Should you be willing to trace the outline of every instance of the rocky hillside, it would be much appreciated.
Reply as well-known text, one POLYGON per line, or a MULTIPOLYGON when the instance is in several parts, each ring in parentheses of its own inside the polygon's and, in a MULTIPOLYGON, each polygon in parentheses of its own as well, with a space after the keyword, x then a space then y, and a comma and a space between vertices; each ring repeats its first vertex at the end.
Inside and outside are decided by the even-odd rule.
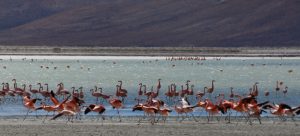
POLYGON ((239 0, 54 0, 50 1, 46 0, 18 0, 18 2, 8 0, 0 1, 0 44, 5 45, 40 45, 55 46, 59 45, 76 46, 157 46, 197 46, 214 47, 219 46, 223 47, 258 46, 269 46, 273 47, 294 46, 300 45, 300 0, 253 0, 249 1, 239 0))

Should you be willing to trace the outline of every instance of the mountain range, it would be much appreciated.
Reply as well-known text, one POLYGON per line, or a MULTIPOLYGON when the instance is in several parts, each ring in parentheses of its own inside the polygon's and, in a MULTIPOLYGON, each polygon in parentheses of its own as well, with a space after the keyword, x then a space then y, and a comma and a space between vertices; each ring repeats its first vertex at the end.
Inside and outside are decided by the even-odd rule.
POLYGON ((61 46, 90 46, 113 47, 167 47, 171 46, 178 47, 183 47, 187 46, 192 47, 287 47, 300 45, 300 0, 14 0, 2 0, 0 3, 0 45, 61 46))

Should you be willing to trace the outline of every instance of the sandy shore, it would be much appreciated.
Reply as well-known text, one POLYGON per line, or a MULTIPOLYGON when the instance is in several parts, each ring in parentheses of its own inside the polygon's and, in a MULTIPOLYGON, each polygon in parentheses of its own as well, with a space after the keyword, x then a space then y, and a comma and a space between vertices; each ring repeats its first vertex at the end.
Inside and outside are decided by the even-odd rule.
POLYGON ((92 118, 80 120, 76 120, 72 123, 66 123, 65 119, 61 119, 53 121, 46 120, 44 124, 41 119, 30 118, 23 121, 21 117, 1 117, 0 122, 0 136, 50 136, 54 135, 59 136, 71 135, 80 136, 117 136, 121 135, 128 136, 154 136, 158 135, 165 136, 187 136, 191 135, 200 136, 235 136, 244 135, 248 136, 255 135, 300 135, 300 127, 293 122, 275 122, 268 120, 264 120, 262 125, 257 122, 253 122, 253 125, 246 124, 245 122, 241 121, 228 124, 224 122, 218 122, 206 123, 204 119, 197 122, 187 120, 180 123, 171 119, 166 123, 160 123, 152 125, 145 121, 144 121, 138 126, 136 122, 137 118, 133 119, 123 118, 123 122, 119 122, 116 120, 107 119, 102 125, 101 121, 96 121, 92 118))
POLYGON ((201 56, 224 57, 241 57, 239 56, 248 57, 300 57, 300 47, 278 48, 261 48, 257 47, 253 48, 247 47, 190 47, 69 47, 65 47, 57 46, 59 47, 39 46, 6 46, 0 45, 0 55, 57 55, 80 56, 201 56))

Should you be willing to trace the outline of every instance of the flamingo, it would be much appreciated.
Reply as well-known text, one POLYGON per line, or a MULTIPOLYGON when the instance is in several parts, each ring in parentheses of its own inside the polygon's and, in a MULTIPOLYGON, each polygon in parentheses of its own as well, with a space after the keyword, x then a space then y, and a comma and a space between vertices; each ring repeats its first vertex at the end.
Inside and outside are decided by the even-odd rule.
POLYGON ((36 108, 35 110, 42 110, 42 109, 47 112, 47 113, 44 119, 43 118, 43 122, 44 124, 45 120, 47 117, 49 113, 49 112, 53 112, 53 116, 54 115, 57 108, 55 105, 51 105, 50 107, 50 105, 46 105, 45 102, 41 102, 41 106, 36 108))
POLYGON ((207 90, 207 94, 208 92, 211 97, 212 92, 213 94, 214 88, 214 84, 215 80, 212 80, 212 84, 210 89, 209 87, 207 90))
POLYGON ((142 83, 139 83, 138 98, 140 98, 143 94, 142 87, 142 83))
MULTIPOLYGON (((124 88, 123 91, 122 91, 120 86, 118 85, 116 85, 117 89, 116 90, 116 95, 117 97, 121 97, 123 99, 121 99, 123 103, 124 101, 127 96, 127 91, 124 91, 124 88)), ((122 83, 122 82, 121 81, 121 83, 122 83)))
POLYGON ((286 96, 286 95, 288 91, 288 88, 287 85, 283 91, 284 96, 286 96))
POLYGON ((30 83, 29 87, 29 91, 33 94, 34 94, 36 98, 38 96, 35 94, 39 93, 39 90, 35 89, 32 89, 32 85, 30 83))
POLYGON ((162 117, 164 123, 165 123, 167 118, 172 111, 172 110, 166 107, 166 104, 163 108, 159 108, 158 112, 162 117))
POLYGON ((256 82, 253 86, 252 91, 250 95, 254 96, 252 97, 257 97, 259 93, 257 85, 258 84, 260 83, 256 82))
POLYGON ((271 94, 270 93, 267 89, 264 91, 264 96, 267 97, 271 94))
POLYGON ((7 92, 10 90, 7 88, 5 83, 3 81, 2 86, 2 91, 7 92))
POLYGON ((127 90, 122 88, 122 81, 117 81, 120 83, 119 87, 119 91, 127 95, 127 90))
POLYGON ((183 89, 183 85, 181 85, 181 95, 180 93, 181 97, 185 97, 186 92, 187 91, 183 89))
POLYGON ((285 115, 291 117, 292 120, 295 121, 294 116, 295 118, 295 116, 300 114, 300 106, 290 109, 285 110, 285 115))
POLYGON ((155 114, 158 113, 158 108, 153 106, 150 106, 142 105, 142 108, 145 113, 152 118, 150 122, 152 125, 155 123, 155 114))
POLYGON ((84 96, 83 87, 79 87, 80 92, 79 93, 79 98, 84 99, 84 96))
POLYGON ((19 91, 23 92, 24 90, 22 88, 18 88, 17 86, 16 79, 12 79, 13 83, 14 83, 14 87, 15 91, 19 91))
MULTIPOLYGON (((144 105, 140 103, 136 104, 135 106, 133 106, 132 110, 133 112, 138 111, 143 111, 142 106, 144 105)), ((141 118, 140 118, 139 117, 138 124, 140 124, 141 118)), ((144 117, 141 117, 144 118, 145 118, 146 114, 145 116, 145 111, 144 113, 144 117)))
POLYGON ((114 108, 112 109, 116 109, 119 116, 119 122, 123 121, 121 119, 121 118, 120 114, 119 109, 123 107, 123 105, 122 101, 116 98, 108 98, 108 100, 109 104, 114 108))
POLYGON ((189 84, 190 80, 187 80, 186 83, 187 88, 185 89, 184 90, 182 85, 181 97, 184 97, 187 93, 188 95, 189 89, 189 84))
POLYGON ((158 89, 157 88, 156 92, 153 92, 152 90, 151 97, 151 98, 155 98, 158 97, 159 93, 160 90, 158 89))
POLYGON ((179 92, 176 91, 176 84, 172 84, 171 87, 171 91, 174 97, 177 98, 179 96, 179 92), (172 89, 172 87, 173 87, 173 88, 172 89))
POLYGON ((96 85, 94 91, 92 88, 90 91, 92 95, 92 96, 96 97, 96 105, 98 102, 98 100, 101 95, 101 93, 100 92, 96 92, 98 91, 98 87, 96 85))
POLYGON ((72 89, 72 95, 79 98, 79 94, 78 90, 75 90, 75 87, 70 88, 72 89))
POLYGON ((161 88, 161 79, 158 79, 157 91, 158 90, 162 89, 161 88))
POLYGON ((99 88, 100 93, 100 97, 104 100, 106 100, 110 98, 110 95, 106 95, 103 93, 103 89, 101 88, 99 88))
MULTIPOLYGON (((31 111, 35 111, 36 107, 35 109, 35 104, 37 100, 41 100, 39 99, 30 99, 30 97, 28 96, 24 96, 23 99, 23 103, 24 107, 28 109, 28 110, 23 120, 24 121, 28 115, 29 112, 31 111)), ((36 116, 37 118, 37 115, 36 116)))
POLYGON ((48 84, 47 83, 43 85, 47 86, 46 87, 46 90, 42 90, 43 88, 41 85, 41 83, 37 83, 40 85, 39 92, 44 98, 45 101, 46 99, 46 98, 50 97, 50 92, 49 91, 48 84))
MULTIPOLYGON (((8 91, 5 87, 5 83, 3 81, 2 86, 2 90, 0 91, 0 95, 3 99, 5 103, 6 98, 4 97, 6 96, 8 91)), ((1 99, 0 99, 1 101, 3 100, 1 99)))
MULTIPOLYGON (((249 112, 249 110, 246 105, 249 103, 250 103, 251 100, 255 99, 254 97, 250 96, 243 98, 238 101, 239 102, 227 101, 222 102, 227 104, 226 105, 226 106, 231 109, 235 111, 236 111, 236 118, 239 111, 239 113, 240 113, 246 118, 244 114, 249 112)), ((229 118, 230 120, 230 117, 229 118)))
POLYGON ((230 89, 230 93, 229 98, 234 98, 233 87, 230 87, 231 91, 230 89))
MULTIPOLYGON (((100 115, 102 119, 102 123, 103 125, 103 121, 106 119, 103 117, 103 114, 105 111, 106 110, 104 106, 102 105, 91 104, 85 109, 84 114, 87 114, 92 111, 95 112, 96 112, 100 115)), ((98 119, 99 121, 99 118, 98 119)))
POLYGON ((190 96, 194 95, 194 90, 193 92, 194 86, 195 85, 191 85, 191 89, 188 91, 187 95, 191 95, 190 96))
MULTIPOLYGON (((205 110, 207 111, 208 115, 207 120, 208 118, 208 124, 210 121, 210 116, 212 119, 213 116, 219 114, 219 110, 220 111, 217 105, 214 104, 208 99, 205 100, 206 105, 205 110)), ((218 117, 217 120, 219 120, 218 117)))
POLYGON ((191 112, 193 112, 195 107, 198 107, 196 106, 191 106, 189 100, 188 102, 187 97, 182 97, 180 101, 181 103, 181 107, 183 111, 183 112, 187 117, 188 113, 190 113, 195 121, 198 122, 195 117, 193 113, 191 112))
POLYGON ((174 108, 177 113, 178 117, 177 115, 177 121, 179 119, 179 115, 181 115, 182 119, 180 122, 184 120, 183 113, 184 115, 184 111, 182 107, 183 106, 174 105, 174 108))
POLYGON ((52 118, 49 120, 55 120, 55 119, 64 115, 68 116, 68 121, 66 122, 70 121, 73 122, 73 118, 76 114, 76 112, 71 110, 66 110, 66 109, 60 112, 60 113, 56 115, 52 118), (71 119, 72 117, 72 121, 71 119))
MULTIPOLYGON (((66 101, 64 105, 64 110, 68 110, 74 112, 75 112, 76 115, 78 112, 79 118, 80 120, 80 107, 84 102, 85 101, 81 100, 77 97, 73 96, 71 100, 66 101)), ((72 115, 72 119, 73 121, 73 117, 72 115)))
MULTIPOLYGON (((22 85, 24 89, 17 88, 16 90, 16 87, 14 93, 21 97, 26 93, 24 93, 25 91, 24 92, 26 85, 24 84, 22 85)), ((18 100, 18 99, 17 98, 17 100, 18 100)))
POLYGON ((68 90, 64 89, 64 84, 62 83, 60 83, 56 86, 58 87, 56 93, 58 95, 62 95, 63 96, 63 100, 66 96, 66 95, 71 94, 68 90))
MULTIPOLYGON (((143 90, 145 97, 146 95, 148 100, 149 99, 153 92, 152 91, 148 92, 147 93, 146 85, 143 85, 144 89, 144 92, 143 90)), ((151 87, 153 88, 153 86, 151 87)), ((152 90, 153 90, 154 89, 152 89, 152 90)))
POLYGON ((168 99, 170 103, 170 99, 173 97, 173 92, 172 94, 170 86, 169 84, 167 92, 165 93, 166 99, 168 99))
POLYGON ((232 109, 234 104, 233 103, 233 102, 226 100, 224 100, 220 102, 219 107, 220 108, 222 109, 220 110, 222 113, 223 114, 229 113, 228 114, 225 119, 226 120, 228 120, 228 122, 226 123, 230 123, 231 119, 230 121, 231 113, 231 109, 232 109))
POLYGON ((261 116, 259 116, 263 113, 261 112, 267 112, 262 109, 263 106, 268 104, 270 102, 268 101, 261 103, 258 104, 256 100, 254 99, 251 101, 250 102, 247 106, 249 110, 250 109, 248 121, 247 119, 247 123, 249 120, 250 125, 252 125, 252 120, 251 122, 250 117, 252 117, 257 118, 260 124, 262 124, 261 121, 261 116))
POLYGON ((276 94, 276 98, 278 95, 278 91, 280 91, 279 82, 280 81, 276 81, 276 89, 275 87, 276 94))
POLYGON ((63 109, 64 111, 65 104, 67 101, 71 96, 70 94, 64 101, 60 103, 56 97, 55 98, 55 94, 51 89, 50 95, 50 99, 53 103, 56 108, 56 111, 61 112, 63 109))
POLYGON ((262 107, 262 109, 269 109, 271 114, 279 117, 282 121, 286 120, 284 116, 286 113, 287 112, 290 110, 292 110, 291 106, 290 106, 286 104, 282 103, 278 105, 275 105, 267 104, 262 107))
POLYGON ((196 95, 197 99, 201 100, 204 95, 205 95, 207 87, 204 87, 203 92, 198 92, 196 95))
POLYGON ((16 97, 15 91, 10 89, 9 87, 9 83, 6 83, 6 90, 4 90, 8 92, 7 93, 10 97, 9 101, 12 97, 13 100, 11 101, 15 101, 15 95, 16 97))
MULTIPOLYGON (((1 102, 4 100, 5 101, 6 92, 5 92, 1 90, 0 93, 1 99, 0 97, 0 102, 1 102)), ((0 104, 1 104, 2 103, 0 103, 0 104)))

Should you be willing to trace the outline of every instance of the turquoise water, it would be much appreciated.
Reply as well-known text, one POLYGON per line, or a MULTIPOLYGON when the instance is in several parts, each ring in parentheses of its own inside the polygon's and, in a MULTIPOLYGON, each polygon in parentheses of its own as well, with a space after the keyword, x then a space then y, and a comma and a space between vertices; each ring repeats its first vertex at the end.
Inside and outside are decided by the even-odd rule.
MULTIPOLYGON (((195 85, 194 92, 202 91, 204 86, 211 86, 211 80, 216 80, 214 96, 220 93, 225 93, 227 98, 230 91, 230 87, 234 87, 234 92, 241 95, 247 93, 255 82, 259 82, 258 88, 260 92, 259 101, 270 100, 276 103, 284 102, 293 106, 300 106, 300 71, 300 58, 223 58, 219 61, 208 57, 206 61, 197 61, 193 60, 187 61, 168 61, 163 57, 76 57, 68 56, 64 57, 54 56, 0 56, 0 82, 8 82, 12 86, 12 79, 16 78, 19 88, 23 84, 27 85, 32 84, 33 88, 37 89, 37 82, 48 83, 51 90, 55 90, 58 83, 63 82, 66 89, 71 90, 72 86, 79 88, 81 85, 86 93, 85 100, 87 105, 95 102, 95 98, 90 95, 90 90, 96 85, 103 88, 103 93, 114 95, 119 79, 123 81, 123 87, 129 91, 128 97, 125 103, 125 108, 121 110, 121 114, 126 115, 134 115, 143 113, 131 112, 131 107, 136 103, 133 99, 137 96, 138 84, 141 83, 146 84, 149 90, 152 86, 156 87, 158 78, 161 78, 162 85, 160 99, 165 100, 164 94, 171 83, 177 84, 177 90, 181 90, 180 86, 185 84, 186 80, 190 80, 191 84, 195 85), (288 86, 288 95, 284 97, 282 91, 276 97, 275 90, 277 80, 284 82, 284 86, 288 86), (269 97, 262 96, 265 89, 271 93, 269 97)), ((22 105, 21 101, 16 103, 8 102, 1 104, 0 115, 24 115, 26 110, 22 105)), ((103 103, 108 109, 106 114, 116 114, 107 103, 103 103)), ((194 114, 203 114, 197 112, 194 114)), ((195 102, 194 98, 190 99, 195 102)), ((39 111, 42 115, 44 113, 39 111)))

